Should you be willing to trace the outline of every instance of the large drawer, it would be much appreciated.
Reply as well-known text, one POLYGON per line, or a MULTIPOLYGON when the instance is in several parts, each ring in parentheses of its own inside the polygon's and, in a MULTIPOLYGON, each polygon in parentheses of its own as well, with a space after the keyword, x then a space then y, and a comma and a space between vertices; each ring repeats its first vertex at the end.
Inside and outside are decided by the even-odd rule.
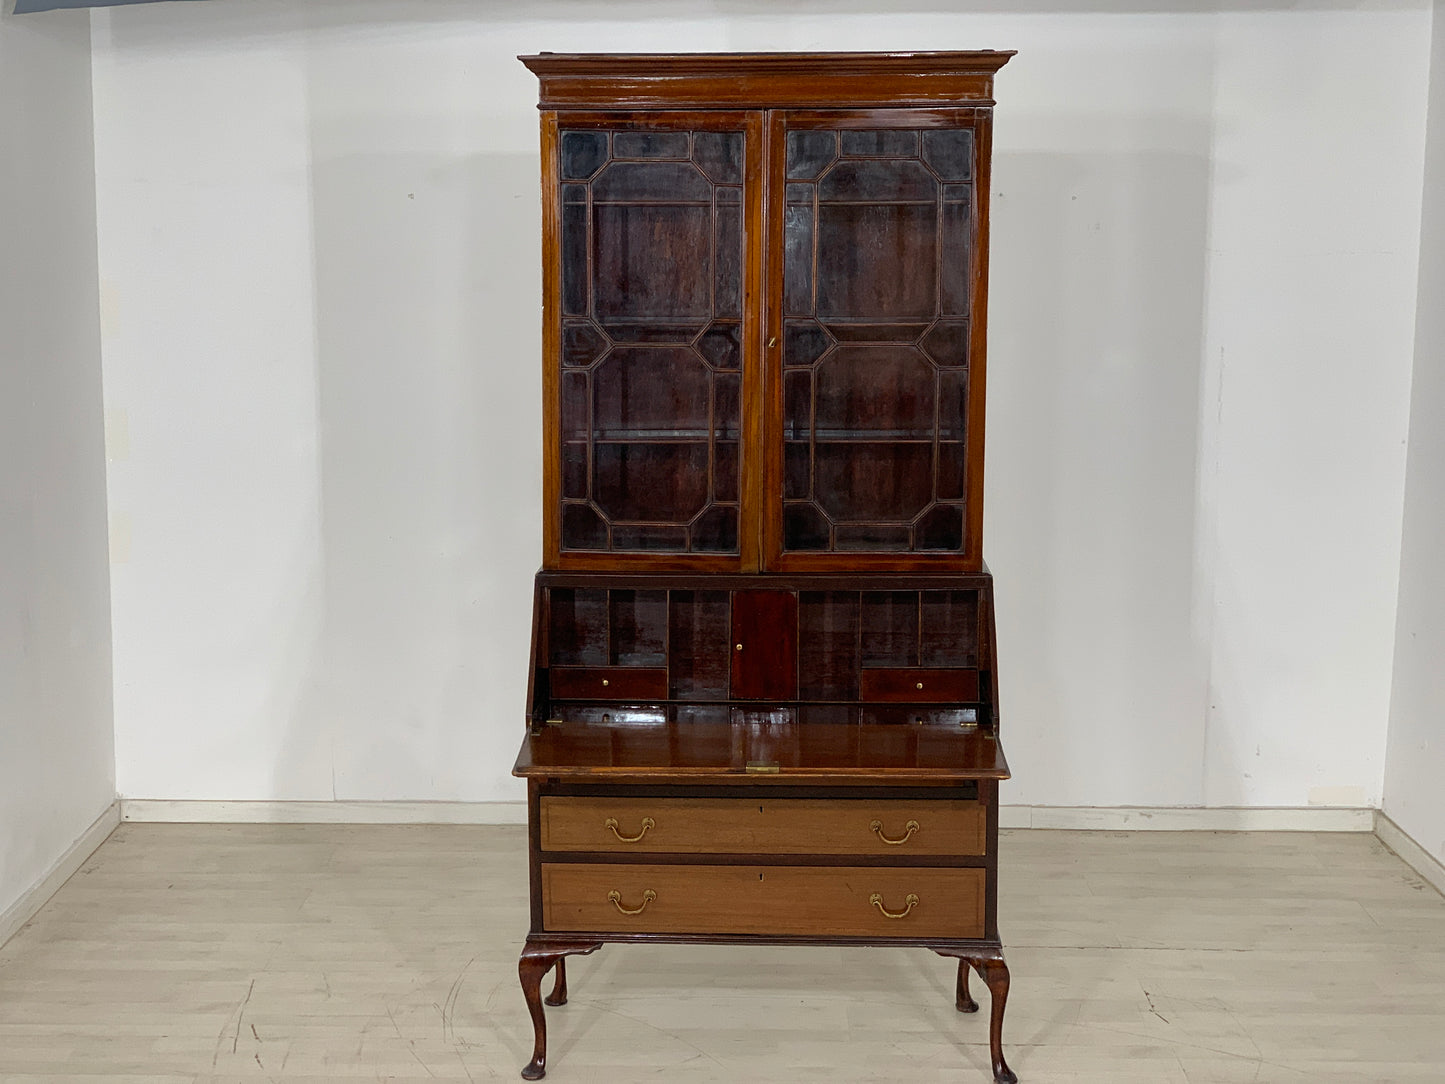
POLYGON ((985 806, 970 800, 934 800, 667 798, 543 796, 540 800, 541 847, 545 851, 625 851, 648 853, 927 855, 972 856, 985 853, 985 806))
POLYGON ((985 871, 979 868, 823 867, 545 863, 541 866, 544 926, 550 932, 801 935, 884 938, 970 938, 983 936, 985 871))

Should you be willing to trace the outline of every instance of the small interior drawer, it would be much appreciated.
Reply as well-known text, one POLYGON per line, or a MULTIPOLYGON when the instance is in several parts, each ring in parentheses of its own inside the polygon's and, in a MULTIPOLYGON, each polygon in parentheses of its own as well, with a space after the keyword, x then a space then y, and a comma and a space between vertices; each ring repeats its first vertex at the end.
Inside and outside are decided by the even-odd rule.
POLYGON ((543 796, 540 800, 540 843, 543 851, 668 853, 887 855, 975 856, 985 854, 986 808, 981 802, 968 800, 769 799, 657 798, 572 796, 543 796))
POLYGON ((822 935, 832 937, 966 938, 983 936, 986 873, 977 868, 735 866, 550 863, 541 865, 544 927, 551 931, 688 933, 693 934, 822 935))
POLYGON ((550 695, 556 699, 636 699, 661 700, 667 698, 667 670, 662 668, 600 667, 555 667, 550 670, 550 695))
POLYGON ((977 669, 881 668, 864 668, 860 675, 860 696, 862 700, 926 703, 971 703, 979 700, 979 673, 977 669))

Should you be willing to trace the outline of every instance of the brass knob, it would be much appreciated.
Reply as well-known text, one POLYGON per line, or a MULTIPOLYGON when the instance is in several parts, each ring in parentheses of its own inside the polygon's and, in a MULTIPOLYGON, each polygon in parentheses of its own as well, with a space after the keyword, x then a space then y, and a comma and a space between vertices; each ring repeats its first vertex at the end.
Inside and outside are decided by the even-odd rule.
POLYGON ((743 646, 740 642, 735 645, 735 650, 739 652, 743 650, 743 646))
MULTIPOLYGON (((609 680, 604 678, 601 683, 605 687, 609 685, 609 680)), ((919 687, 921 688, 921 684, 919 687)))
POLYGON ((915 687, 919 690, 923 690, 924 686, 922 682, 917 682, 915 687))

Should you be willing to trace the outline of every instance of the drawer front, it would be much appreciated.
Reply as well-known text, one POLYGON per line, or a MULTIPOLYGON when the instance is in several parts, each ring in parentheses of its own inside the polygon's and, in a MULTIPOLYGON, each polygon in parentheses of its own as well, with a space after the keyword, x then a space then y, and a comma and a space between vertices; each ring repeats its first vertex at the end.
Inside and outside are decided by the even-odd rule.
POLYGON ((555 667, 550 670, 550 692, 554 699, 636 699, 661 700, 667 697, 667 669, 616 667, 555 667))
POLYGON ((985 854, 986 827, 985 805, 972 800, 860 800, 656 798, 543 796, 540 801, 541 846, 544 851, 592 851, 662 853, 920 855, 972 856, 985 854))
POLYGON ((860 674, 860 700, 926 703, 962 703, 976 702, 979 698, 979 671, 972 669, 957 669, 881 668, 877 669, 863 669, 860 674))
POLYGON ((985 871, 977 868, 836 867, 734 866, 544 863, 542 867, 543 915, 547 931, 844 936, 879 938, 970 938, 983 936, 985 871))

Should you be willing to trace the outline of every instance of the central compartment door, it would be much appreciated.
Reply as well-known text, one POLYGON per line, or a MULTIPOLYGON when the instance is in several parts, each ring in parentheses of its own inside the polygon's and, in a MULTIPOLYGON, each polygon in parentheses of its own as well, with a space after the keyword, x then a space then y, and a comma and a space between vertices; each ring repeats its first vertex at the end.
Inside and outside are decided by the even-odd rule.
POLYGON ((732 699, 794 700, 797 692, 797 599, 794 593, 786 591, 739 591, 733 593, 731 629, 732 637, 731 693, 732 699))

